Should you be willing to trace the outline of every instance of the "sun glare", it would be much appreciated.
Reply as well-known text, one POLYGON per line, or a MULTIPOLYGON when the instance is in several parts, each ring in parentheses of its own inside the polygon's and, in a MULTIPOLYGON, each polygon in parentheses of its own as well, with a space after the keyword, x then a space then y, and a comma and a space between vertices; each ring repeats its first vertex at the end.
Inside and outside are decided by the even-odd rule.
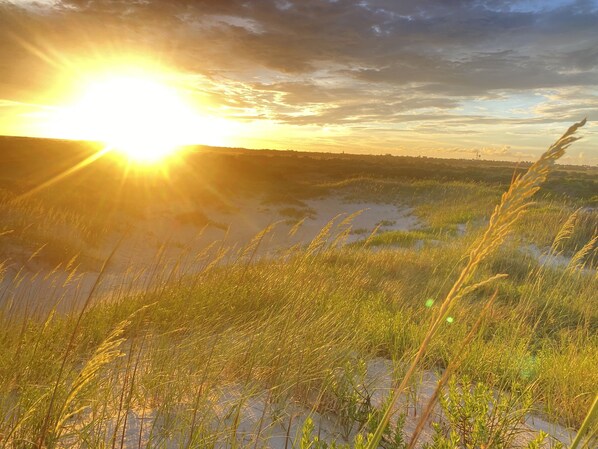
POLYGON ((69 126, 74 127, 87 137, 100 140, 110 147, 138 163, 154 163, 174 153, 181 145, 189 143, 189 139, 200 123, 198 117, 176 89, 151 77, 129 76, 110 76, 90 82, 85 88, 82 96, 74 105, 69 114, 69 126))

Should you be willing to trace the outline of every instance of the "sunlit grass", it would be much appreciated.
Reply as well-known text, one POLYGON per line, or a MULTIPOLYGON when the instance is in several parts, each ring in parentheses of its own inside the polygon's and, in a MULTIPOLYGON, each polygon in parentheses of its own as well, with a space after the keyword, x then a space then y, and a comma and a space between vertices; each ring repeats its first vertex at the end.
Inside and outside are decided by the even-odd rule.
MULTIPOLYGON (((50 315, 43 321, 4 316, 1 342, 11 356, 3 358, 0 368, 4 414, 18 413, 3 423, 3 434, 18 424, 17 417, 26 419, 12 436, 20 438, 39 434, 41 420, 61 360, 67 356, 66 376, 60 380, 58 398, 65 398, 85 363, 119 323, 129 319, 121 346, 124 356, 102 368, 101 380, 76 396, 78 407, 87 407, 59 433, 78 432, 99 441, 109 436, 120 394, 132 395, 124 406, 135 411, 148 410, 151 419, 160 421, 165 416, 178 416, 164 431, 185 433, 187 419, 191 419, 197 393, 204 389, 198 406, 202 415, 215 405, 209 391, 240 383, 251 391, 272 390, 273 402, 299 401, 308 405, 325 384, 326 372, 358 357, 365 359, 379 355, 394 358, 414 352, 435 309, 423 305, 432 292, 442 295, 442 272, 450 274, 454 252, 431 248, 407 256, 390 250, 373 254, 365 250, 331 250, 306 260, 300 253, 286 263, 273 262, 217 268, 185 283, 134 297, 124 297, 110 304, 97 303, 85 313, 71 354, 65 354, 65 341, 69 340, 76 314, 64 316, 50 315), (93 430, 82 425, 94 416, 93 430), (429 283, 424 291, 417 287, 429 283)), ((524 293, 516 301, 506 285, 495 310, 482 329, 483 338, 475 341, 460 371, 500 389, 517 381, 531 386, 539 408, 573 425, 581 421, 597 378, 590 366, 597 356, 598 344, 592 331, 596 315, 591 306, 596 280, 575 275, 559 280, 548 269, 527 280, 551 291, 550 297, 524 293), (567 323, 561 318, 568 315, 577 317, 567 323), (575 295, 567 294, 575 284, 575 295)), ((454 310, 455 321, 443 329, 431 347, 426 367, 435 368, 445 367, 454 355, 452 341, 458 341, 468 329, 468 317, 477 313, 480 305, 473 299, 454 310)))
MULTIPOLYGON (((482 235, 500 191, 495 185, 476 182, 386 181, 375 180, 357 185, 351 180, 314 189, 362 199, 369 198, 412 205, 422 224, 418 231, 364 234, 359 242, 341 247, 332 225, 309 244, 289 250, 281 258, 254 258, 261 236, 244 248, 220 249, 193 256, 193 263, 180 256, 181 271, 175 276, 156 258, 153 271, 156 281, 146 289, 118 290, 110 297, 92 296, 83 312, 79 306, 57 313, 60 295, 39 291, 32 300, 36 310, 4 302, 0 307, 0 417, 0 447, 58 447, 84 445, 91 447, 163 447, 167 442, 178 447, 260 447, 266 444, 269 426, 265 417, 241 439, 244 406, 267 403, 264 413, 273 416, 289 428, 289 439, 295 439, 292 420, 303 420, 309 411, 329 413, 348 429, 362 428, 360 409, 372 411, 361 396, 360 367, 379 356, 392 361, 399 382, 466 261, 464 257, 482 235), (464 233, 455 226, 467 224, 464 233)), ((551 246, 572 256, 593 238, 592 222, 575 218, 572 228, 566 224, 578 205, 539 197, 523 223, 485 258, 471 275, 472 285, 501 272, 510 276, 495 285, 483 285, 455 303, 430 342, 418 370, 442 371, 460 356, 458 344, 470 333, 476 317, 484 317, 454 373, 484 384, 476 388, 478 401, 487 403, 493 394, 512 405, 514 416, 526 412, 527 395, 534 412, 574 428, 580 425, 594 397, 598 376, 594 367, 598 354, 595 272, 583 269, 596 254, 592 248, 576 266, 562 267, 541 263, 535 256, 522 253, 522 244, 533 243, 550 256, 551 246), (489 312, 483 306, 496 289, 496 300, 489 312)), ((76 214, 29 199, 12 204, 10 194, 2 203, 12 220, 3 226, 20 229, 18 244, 38 244, 55 236, 72 253, 89 248, 86 239, 101 238, 94 215, 76 214)), ((122 286, 133 282, 133 274, 122 273, 122 286)), ((210 217, 197 213, 198 224, 205 225, 210 217)), ((414 392, 419 378, 414 375, 408 390, 414 392)))

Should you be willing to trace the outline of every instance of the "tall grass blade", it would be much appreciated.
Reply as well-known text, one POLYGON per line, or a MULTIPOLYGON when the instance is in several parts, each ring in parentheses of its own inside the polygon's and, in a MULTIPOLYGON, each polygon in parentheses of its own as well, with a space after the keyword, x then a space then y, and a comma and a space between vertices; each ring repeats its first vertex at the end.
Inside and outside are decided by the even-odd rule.
POLYGON ((461 297, 480 264, 500 246, 512 229, 514 225, 529 206, 532 196, 538 191, 554 164, 564 153, 567 148, 580 137, 573 136, 576 131, 586 123, 585 119, 573 125, 522 175, 515 177, 508 190, 502 195, 501 200, 494 210, 484 234, 472 248, 465 266, 442 303, 436 317, 432 322, 416 354, 400 384, 392 391, 390 400, 383 416, 371 439, 367 445, 367 449, 376 449, 389 422, 395 406, 401 393, 405 390, 410 380, 424 356, 431 341, 444 321, 444 318, 455 302, 461 297))
POLYGON ((598 419, 598 395, 597 393, 595 399, 586 416, 575 438, 570 447, 570 449, 575 449, 579 446, 583 439, 585 435, 591 427, 598 419))

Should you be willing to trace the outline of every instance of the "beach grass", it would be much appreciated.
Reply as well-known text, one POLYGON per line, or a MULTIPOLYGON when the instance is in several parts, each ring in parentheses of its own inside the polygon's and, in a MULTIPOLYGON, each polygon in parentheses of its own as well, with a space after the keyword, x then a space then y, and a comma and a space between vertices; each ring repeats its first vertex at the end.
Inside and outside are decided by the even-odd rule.
MULTIPOLYGON (((514 438, 525 415, 532 413, 574 430, 580 427, 594 402, 597 382, 598 331, 595 223, 593 210, 580 209, 580 199, 557 199, 538 190, 554 160, 572 140, 574 129, 548 155, 516 180, 501 197, 501 184, 481 181, 384 179, 369 177, 324 180, 303 197, 297 185, 289 189, 295 209, 311 196, 333 191, 345 198, 399 201, 412 207, 422 224, 418 230, 378 232, 345 246, 329 226, 304 246, 295 246, 278 257, 257 257, 259 246, 272 230, 267 230, 241 248, 220 247, 195 257, 196 264, 175 272, 156 258, 152 272, 159 281, 138 290, 123 288, 108 294, 98 286, 80 303, 63 311, 60 294, 38 290, 28 304, 11 301, 8 285, 0 307, 0 448, 35 447, 253 447, 333 447, 318 436, 313 417, 328 416, 340 429, 338 446, 396 448, 411 447, 467 447, 468 441, 492 447, 549 447, 555 443, 530 432, 524 443, 514 438), (441 423, 426 441, 402 434, 401 423, 392 418, 395 411, 412 419, 414 408, 398 399, 417 391, 418 375, 450 372, 449 386, 439 389, 438 399, 445 418, 430 414, 441 423), (392 364, 394 398, 376 407, 364 390, 368 362, 382 358, 392 364), (469 427, 457 426, 464 410, 473 412, 469 427), (277 444, 269 440, 277 426, 286 429, 277 444), (248 429, 247 409, 258 414, 248 429), (524 251, 530 244, 546 257, 524 251), (550 262, 567 256, 567 266, 550 262), (494 414, 488 404, 506 413, 494 414)), ((15 202, 9 191, 0 204, 14 217, 3 225, 6 244, 32 256, 47 236, 55 235, 56 245, 67 250, 61 270, 73 273, 73 284, 80 266, 68 260, 87 248, 105 226, 92 215, 28 198, 15 202), (27 229, 27 218, 36 222, 27 229), (18 240, 11 228, 19 229, 18 240)), ((263 194, 278 177, 245 176, 247 182, 263 194)), ((95 271, 100 287, 112 260, 105 252, 95 271)), ((124 270, 120 282, 125 286, 134 276, 124 270)), ((113 238, 111 248, 117 255, 124 248, 113 238)), ((16 264, 16 255, 4 262, 6 268, 16 264)), ((587 435, 591 435, 596 423, 589 422, 587 435)))

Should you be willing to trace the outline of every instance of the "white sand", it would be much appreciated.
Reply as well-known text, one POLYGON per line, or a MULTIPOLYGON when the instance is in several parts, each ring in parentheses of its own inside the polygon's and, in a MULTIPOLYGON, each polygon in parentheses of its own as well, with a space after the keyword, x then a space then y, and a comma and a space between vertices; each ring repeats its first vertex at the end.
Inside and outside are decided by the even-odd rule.
MULTIPOLYGON (((282 404, 270 404, 267 391, 248 394, 236 385, 230 385, 211 393, 211 414, 208 420, 218 440, 216 447, 230 447, 231 429, 237 421, 237 428, 234 437, 241 447, 253 447, 277 449, 297 448, 305 421, 310 417, 314 424, 313 435, 329 443, 333 441, 340 443, 352 442, 358 430, 355 425, 348 433, 336 415, 331 414, 323 415, 303 405, 295 403, 282 404)), ((189 427, 160 429, 166 423, 160 423, 152 429, 152 422, 157 416, 151 411, 144 412, 130 412, 128 419, 128 427, 125 434, 125 448, 143 447, 150 441, 160 441, 167 448, 180 447, 188 441, 189 427)), ((412 434, 426 405, 434 390, 438 377, 435 373, 428 371, 417 376, 411 390, 401 396, 395 417, 399 414, 406 414, 404 432, 407 439, 412 434)), ((392 361, 378 358, 368 362, 365 383, 360 386, 371 394, 373 407, 380 407, 389 394, 393 384, 392 361)), ((568 445, 574 436, 564 428, 547 422, 539 418, 530 416, 526 423, 522 423, 522 443, 530 440, 541 430, 568 445)), ((431 440, 432 430, 428 424, 420 437, 420 444, 431 440)), ((437 406, 430 420, 437 421, 442 420, 437 406)))
MULTIPOLYGON (((192 223, 183 223, 179 216, 193 211, 195 206, 184 202, 155 207, 149 210, 144 218, 136 222, 117 247, 115 254, 101 278, 101 282, 95 292, 95 297, 108 297, 143 291, 154 286, 162 285, 163 281, 200 271, 219 250, 228 248, 228 258, 223 258, 222 263, 233 261, 258 233, 273 224, 273 230, 262 239, 253 258, 270 257, 296 245, 307 245, 333 219, 335 224, 331 231, 330 242, 349 225, 342 220, 360 211, 350 225, 355 230, 360 230, 360 234, 349 233, 344 241, 348 243, 365 237, 381 222, 385 223, 379 230, 410 230, 418 227, 418 222, 409 208, 387 204, 346 202, 339 195, 306 201, 308 209, 286 204, 264 205, 261 198, 238 198, 231 200, 229 212, 207 207, 202 211, 209 219, 218 224, 201 227, 192 223), (294 225, 293 220, 280 212, 290 208, 310 212, 293 236, 288 235, 294 225)), ((85 301, 98 277, 98 272, 78 272, 74 278, 62 269, 52 270, 39 261, 22 262, 30 256, 26 254, 15 258, 0 281, 0 301, 15 304, 17 308, 44 312, 58 304, 58 310, 68 311, 85 301)), ((117 244, 121 236, 114 236, 93 254, 100 260, 104 260, 117 244)))

